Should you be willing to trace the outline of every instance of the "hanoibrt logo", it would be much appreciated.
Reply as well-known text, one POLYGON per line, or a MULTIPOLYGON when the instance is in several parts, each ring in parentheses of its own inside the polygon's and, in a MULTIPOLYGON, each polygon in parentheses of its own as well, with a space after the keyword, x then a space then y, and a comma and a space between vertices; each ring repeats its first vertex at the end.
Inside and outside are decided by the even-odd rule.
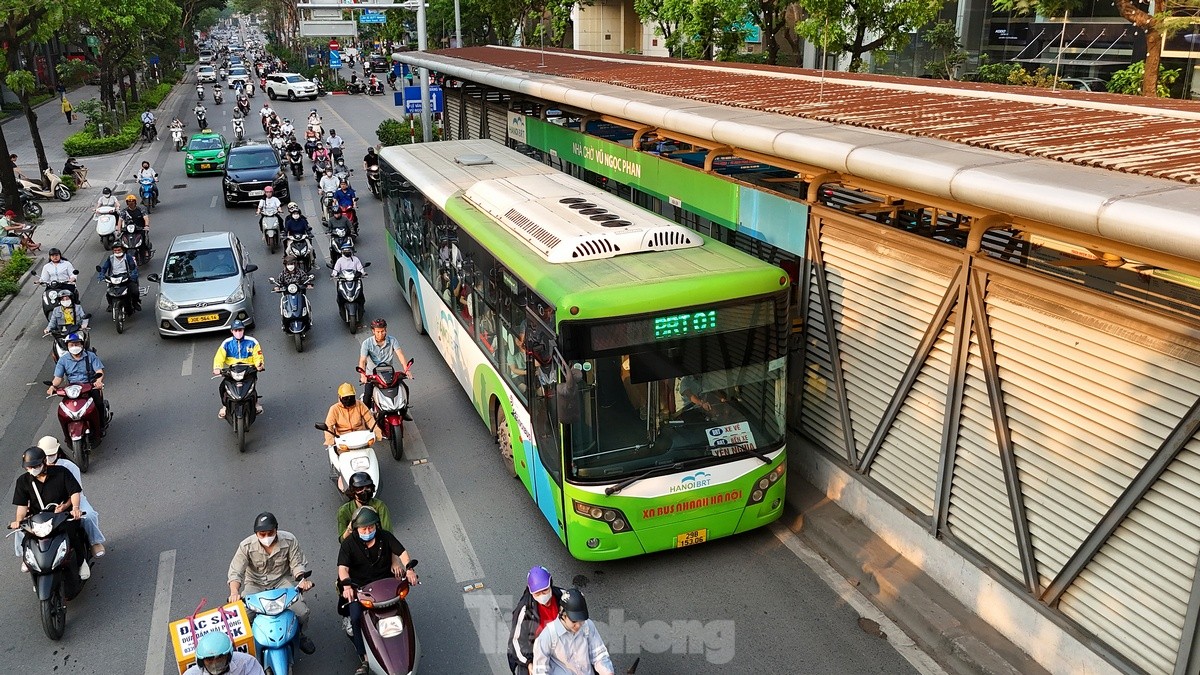
POLYGON ((712 480, 711 474, 701 471, 697 471, 696 473, 682 477, 679 484, 671 487, 669 491, 672 493, 682 492, 705 487, 711 484, 712 480))

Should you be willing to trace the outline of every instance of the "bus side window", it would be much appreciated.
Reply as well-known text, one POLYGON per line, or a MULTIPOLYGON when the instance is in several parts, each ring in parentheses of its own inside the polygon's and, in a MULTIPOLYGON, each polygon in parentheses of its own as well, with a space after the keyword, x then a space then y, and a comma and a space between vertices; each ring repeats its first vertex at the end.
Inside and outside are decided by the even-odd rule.
POLYGON ((500 335, 502 346, 501 354, 502 358, 501 370, 505 378, 521 400, 527 402, 527 382, 528 361, 524 346, 524 333, 515 333, 513 329, 502 324, 500 328, 500 335))

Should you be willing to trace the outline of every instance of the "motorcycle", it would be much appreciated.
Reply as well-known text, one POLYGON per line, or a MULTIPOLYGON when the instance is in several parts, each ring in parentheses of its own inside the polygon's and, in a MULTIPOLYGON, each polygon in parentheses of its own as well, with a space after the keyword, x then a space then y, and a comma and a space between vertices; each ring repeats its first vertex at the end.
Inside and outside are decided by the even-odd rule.
POLYGON ((287 152, 287 159, 290 165, 293 176, 298 180, 302 180, 304 172, 303 161, 303 152, 298 149, 294 149, 287 152))
POLYGON ((148 144, 154 141, 157 135, 154 123, 146 121, 142 123, 141 138, 144 143, 148 144))
POLYGON ((238 106, 238 110, 242 113, 243 117, 250 113, 250 106, 248 97, 244 98, 239 97, 237 105, 238 106))
POLYGON ((244 120, 241 118, 234 118, 233 122, 235 137, 236 140, 240 142, 245 140, 245 135, 244 120))
POLYGON ((171 130, 173 144, 176 152, 181 151, 184 146, 184 136, 182 127, 172 127, 171 130))
POLYGON ((141 205, 146 208, 147 213, 151 213, 157 201, 154 194, 155 181, 151 178, 142 177, 138 179, 139 185, 139 189, 141 200, 141 205))
MULTIPOLYGON (((402 460, 404 449, 404 415, 408 407, 407 393, 401 383, 407 378, 406 373, 398 372, 389 364, 384 363, 375 367, 368 376, 364 368, 356 367, 357 372, 366 376, 374 385, 371 402, 364 401, 371 409, 385 439, 389 441, 393 459, 402 460)), ((414 360, 410 359, 405 369, 412 366, 414 360)))
POLYGON ((223 94, 221 88, 218 87, 213 90, 213 98, 214 104, 219 105, 223 104, 223 94))
POLYGON ((4 210, 12 209, 15 212, 19 211, 23 214, 26 220, 36 220, 41 218, 43 213, 43 209, 36 199, 29 191, 22 187, 18 187, 18 198, 19 208, 10 206, 7 200, 0 194, 0 204, 4 210))
POLYGON ((65 633, 66 623, 66 607, 63 596, 75 597, 82 588, 84 580, 80 579, 77 571, 68 577, 66 564, 72 564, 79 568, 91 556, 90 551, 75 551, 66 526, 71 520, 70 512, 56 513, 52 510, 56 505, 47 504, 48 509, 28 516, 18 524, 24 535, 21 556, 30 573, 40 603, 42 627, 48 638, 55 641, 61 639, 65 633), (77 588, 68 588, 68 581, 73 581, 77 588))
POLYGON ((379 182, 379 174, 380 170, 378 165, 371 165, 367 167, 367 179, 369 188, 373 196, 378 199, 381 199, 381 192, 379 182))
POLYGON ((326 96, 328 92, 327 92, 323 83, 321 80, 318 79, 313 81, 316 84, 318 92, 318 97, 322 97, 326 96))
POLYGON ((314 176, 314 181, 319 181, 324 173, 325 169, 331 166, 329 157, 321 157, 313 160, 312 168, 314 176))
POLYGON ((366 89, 363 83, 357 81, 353 81, 348 83, 346 88, 347 94, 360 94, 365 93, 366 89))
POLYGON ((276 252, 279 244, 279 239, 278 235, 281 224, 281 219, 278 208, 264 208, 259 221, 260 229, 263 235, 264 241, 272 255, 276 252))
POLYGON ((346 166, 344 157, 338 157, 333 164, 334 177, 339 181, 346 181, 348 186, 350 186, 350 177, 353 172, 353 170, 346 166))
POLYGON ((285 236, 285 256, 292 256, 298 261, 301 267, 304 272, 310 272, 315 262, 315 253, 311 234, 302 235, 293 235, 285 236))
POLYGON ((48 187, 44 187, 40 184, 24 178, 18 178, 18 186, 28 192, 32 197, 42 200, 56 199, 65 202, 71 200, 72 192, 60 178, 48 168, 43 172, 48 187))
POLYGON ((272 285, 272 291, 281 294, 280 303, 280 308, 283 330, 293 337, 294 345, 298 353, 304 350, 304 339, 311 326, 311 318, 309 305, 306 296, 306 290, 311 287, 311 282, 314 277, 310 274, 305 281, 301 283, 292 282, 283 287, 273 278, 269 279, 272 285))
POLYGON ((195 112, 197 119, 198 125, 201 130, 208 128, 206 111, 197 109, 195 112))
POLYGON ((68 353, 68 347, 66 343, 66 339, 72 332, 79 333, 84 339, 83 345, 85 350, 91 351, 90 336, 90 332, 82 327, 81 324, 73 324, 57 330, 43 336, 44 337, 52 337, 51 358, 56 362, 63 354, 68 353))
POLYGON ((153 250, 150 246, 145 229, 138 227, 133 221, 125 221, 121 227, 120 240, 125 246, 126 250, 133 254, 137 265, 144 266, 150 261, 153 255, 153 250))
MULTIPOLYGON (((356 334, 361 327, 365 301, 362 278, 366 276, 365 272, 361 273, 355 270, 345 270, 337 276, 337 300, 339 308, 339 313, 352 334, 356 334)), ((363 263, 364 268, 368 267, 371 263, 363 263)))
MULTIPOLYGON (((127 318, 133 314, 133 299, 131 290, 127 284, 130 278, 127 273, 117 274, 110 274, 105 276, 104 280, 107 285, 106 292, 106 301, 111 304, 111 314, 119 334, 124 332, 127 318)), ((101 266, 97 266, 98 273, 101 266)))
POLYGON ((333 227, 330 232, 329 255, 330 267, 340 255, 341 249, 348 243, 352 248, 356 246, 356 241, 352 232, 344 225, 340 223, 333 227))
MULTIPOLYGON (((88 382, 77 384, 64 384, 56 389, 53 395, 63 398, 58 407, 58 419, 63 432, 64 447, 72 460, 77 464, 81 472, 86 473, 90 465, 91 454, 105 434, 112 417, 110 406, 104 396, 100 397, 100 405, 89 393, 96 387, 88 382)), ((44 384, 51 385, 48 379, 44 384)))
POLYGON ((245 452, 245 434, 256 418, 258 395, 256 386, 258 370, 249 364, 236 364, 220 371, 219 377, 223 377, 222 389, 225 408, 225 420, 235 429, 239 452, 245 452))
POLYGON ((97 209, 95 214, 96 228, 96 233, 99 237, 104 250, 110 250, 116 238, 117 210, 116 206, 102 206, 97 209))
POLYGON ((373 96, 376 95, 384 95, 384 87, 382 83, 375 79, 373 79, 368 85, 368 94, 373 96))
MULTIPOLYGON (((290 607, 301 598, 301 591, 294 587, 284 587, 247 595, 243 599, 247 608, 252 615, 251 630, 254 637, 258 658, 263 667, 274 675, 289 675, 295 659, 296 639, 299 634, 299 620, 290 607)), ((305 571, 296 581, 311 577, 311 571, 305 571)))
POLYGON ((205 89, 202 84, 198 84, 196 88, 197 95, 199 100, 202 101, 204 100, 205 89))
MULTIPOLYGON (((387 577, 354 589, 364 609, 361 628, 371 673, 392 674, 416 673, 420 659, 420 644, 406 600, 411 590, 411 586, 406 578, 387 577)), ((414 569, 418 561, 412 558, 406 565, 406 570, 414 569)))
POLYGON ((219 76, 222 81, 226 81, 228 73, 226 69, 224 68, 220 68, 218 72, 219 76))
MULTIPOLYGON (((72 297, 73 303, 78 304, 78 291, 74 283, 58 281, 48 283, 42 293, 42 307, 44 315, 48 319, 50 314, 59 303, 59 299, 64 293, 68 294, 72 297)), ((31 276, 37 277, 39 273, 35 270, 30 273, 31 276)), ((41 285, 41 281, 35 281, 35 284, 41 285)), ((79 270, 74 270, 73 273, 77 275, 79 270)))
MULTIPOLYGON (((334 444, 327 448, 327 452, 332 474, 331 479, 339 493, 346 501, 350 498, 345 494, 345 488, 352 474, 360 471, 368 474, 375 485, 379 486, 379 465, 374 451, 371 446, 375 443, 375 434, 368 430, 352 431, 334 438, 334 444)), ((323 423, 318 423, 314 427, 322 431, 327 431, 328 427, 323 423)))

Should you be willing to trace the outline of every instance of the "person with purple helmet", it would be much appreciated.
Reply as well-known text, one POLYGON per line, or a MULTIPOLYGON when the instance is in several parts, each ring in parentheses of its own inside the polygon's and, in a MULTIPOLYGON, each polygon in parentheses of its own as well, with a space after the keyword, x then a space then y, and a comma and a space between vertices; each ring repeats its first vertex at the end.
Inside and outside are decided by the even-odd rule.
POLYGON ((550 572, 544 566, 533 566, 527 576, 527 587, 513 612, 512 623, 508 648, 508 660, 510 668, 515 675, 528 675, 532 666, 534 641, 546 626, 558 617, 561 597, 563 589, 554 585, 550 572))

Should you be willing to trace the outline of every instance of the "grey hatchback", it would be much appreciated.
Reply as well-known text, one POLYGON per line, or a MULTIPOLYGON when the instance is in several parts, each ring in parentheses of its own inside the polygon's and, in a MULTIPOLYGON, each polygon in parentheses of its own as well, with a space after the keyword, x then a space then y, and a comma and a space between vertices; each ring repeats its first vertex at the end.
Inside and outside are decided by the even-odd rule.
POLYGON ((254 291, 252 274, 258 267, 249 263, 246 252, 237 237, 229 232, 210 232, 179 235, 173 240, 164 260, 162 273, 146 275, 148 280, 161 286, 156 301, 156 319, 161 337, 225 330, 235 319, 253 324, 253 301, 254 291))

